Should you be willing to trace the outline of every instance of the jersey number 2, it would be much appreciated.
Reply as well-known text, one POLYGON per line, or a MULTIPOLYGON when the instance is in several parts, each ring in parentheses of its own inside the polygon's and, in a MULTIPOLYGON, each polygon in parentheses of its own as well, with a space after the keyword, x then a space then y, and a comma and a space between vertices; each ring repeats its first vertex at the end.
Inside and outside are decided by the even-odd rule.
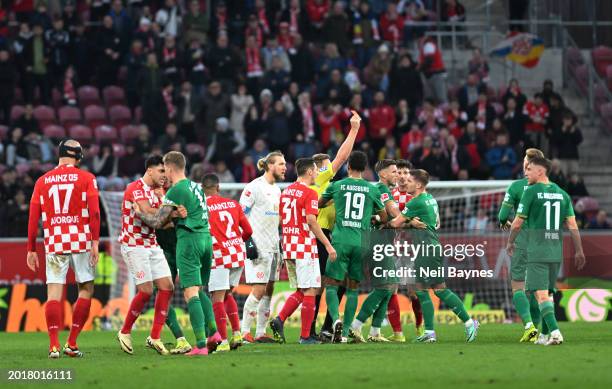
POLYGON ((226 231, 225 236, 230 239, 236 238, 236 234, 233 230, 233 226, 234 222, 231 214, 227 211, 219 211, 219 216, 222 222, 225 222, 226 226, 226 231))
POLYGON ((55 214, 66 214, 69 212, 69 208, 71 196, 74 188, 74 184, 55 184, 57 185, 52 185, 49 191, 49 196, 53 201, 55 214), (60 191, 66 191, 63 203, 60 207, 60 191))

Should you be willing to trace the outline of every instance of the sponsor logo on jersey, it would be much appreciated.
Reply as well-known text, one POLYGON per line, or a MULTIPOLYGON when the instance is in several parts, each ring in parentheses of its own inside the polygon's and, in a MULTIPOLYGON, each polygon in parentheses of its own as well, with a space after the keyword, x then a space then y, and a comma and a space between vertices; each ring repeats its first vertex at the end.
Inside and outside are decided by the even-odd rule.
POLYGON ((311 200, 311 207, 314 209, 318 209, 318 200, 311 200))
POLYGON ((387 193, 383 193, 381 196, 381 201, 384 202, 388 201, 389 199, 389 195, 387 193))
POLYGON ((244 193, 245 197, 249 197, 251 196, 251 192, 250 190, 246 190, 244 193))

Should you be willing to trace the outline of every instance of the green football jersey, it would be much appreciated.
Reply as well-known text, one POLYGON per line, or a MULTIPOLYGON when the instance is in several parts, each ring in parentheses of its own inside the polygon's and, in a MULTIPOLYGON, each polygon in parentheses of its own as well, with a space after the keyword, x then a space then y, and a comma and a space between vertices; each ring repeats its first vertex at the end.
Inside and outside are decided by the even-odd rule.
POLYGON ((440 225, 439 210, 437 202, 432 195, 426 192, 423 192, 409 201, 402 212, 402 214, 405 218, 410 219, 418 217, 420 221, 427 225, 426 229, 411 229, 414 244, 423 243, 433 245, 440 244, 440 243, 437 231, 440 225))
MULTIPOLYGON (((524 191, 529 186, 527 178, 523 178, 513 182, 507 189, 499 212, 499 218, 500 222, 505 223, 508 219, 511 209, 515 214, 524 191)), ((525 243, 526 237, 524 231, 527 225, 524 225, 523 229, 517 238, 516 242, 517 246, 522 247, 525 243)))
POLYGON ((371 230, 371 218, 373 214, 385 208, 380 199, 381 197, 379 190, 374 185, 363 179, 351 178, 350 177, 331 183, 322 196, 323 199, 333 199, 336 211, 335 224, 332 234, 332 240, 334 244, 361 245, 362 233, 371 230))
POLYGON ((380 199, 383 206, 387 204, 387 202, 391 201, 395 201, 393 197, 392 193, 387 185, 379 181, 375 185, 378 190, 379 190, 380 194, 380 199))
POLYGON ((528 187, 524 192, 517 210, 517 216, 529 221, 525 231, 528 237, 527 252, 529 262, 561 262, 563 257, 563 222, 574 215, 571 199, 568 194, 553 182, 547 184, 537 183, 528 187))
POLYGON ((202 189, 201 185, 188 179, 185 179, 180 181, 175 185, 169 189, 164 198, 164 204, 176 206, 181 205, 185 207, 188 213, 187 218, 176 220, 177 234, 181 231, 187 230, 193 232, 209 232, 208 213, 206 201, 206 197, 202 189))

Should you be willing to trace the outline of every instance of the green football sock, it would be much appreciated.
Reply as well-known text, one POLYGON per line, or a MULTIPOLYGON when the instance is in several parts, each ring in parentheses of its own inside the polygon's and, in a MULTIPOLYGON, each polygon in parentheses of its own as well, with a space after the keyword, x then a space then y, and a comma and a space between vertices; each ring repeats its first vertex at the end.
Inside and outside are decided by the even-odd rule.
POLYGON ((205 317, 202 309, 202 305, 200 301, 199 297, 195 296, 188 300, 187 306, 190 318, 190 320, 196 339, 196 344, 198 348, 202 348, 206 346, 205 321, 205 317))
POLYGON ((387 291, 382 289, 376 289, 369 293, 366 299, 363 303, 361 308, 357 316, 357 320, 362 322, 366 322, 370 316, 372 316, 374 313, 380 306, 382 302, 385 298, 387 294, 387 291))
POLYGON ((358 289, 347 289, 346 294, 346 301, 344 311, 342 336, 348 336, 348 333, 356 313, 358 302, 358 289))
POLYGON ((533 321, 530 312, 530 305, 529 300, 524 290, 518 290, 514 292, 512 300, 514 305, 515 309, 519 315, 524 325, 528 323, 533 321))
POLYGON ((550 301, 546 301, 539 304, 539 306, 543 320, 546 324, 547 328, 550 332, 558 330, 558 325, 555 317, 554 308, 554 303, 550 301))
POLYGON ((372 324, 373 327, 380 328, 384 320, 387 316, 387 311, 388 303, 390 299, 393 294, 391 291, 386 291, 387 293, 381 302, 376 310, 373 315, 372 324))
POLYGON ((205 324, 206 334, 207 337, 214 335, 217 330, 216 322, 213 310, 212 303, 208 296, 201 289, 199 292, 199 297, 204 315, 206 326, 205 324))
POLYGON ((445 303, 447 307, 451 308, 456 315, 464 322, 469 321, 470 317, 462 302, 460 298, 449 289, 444 289, 435 292, 436 296, 437 296, 445 303))
MULTIPOLYGON (((550 332, 546 323, 543 319, 541 322, 541 333, 544 335, 549 335, 550 332)), ((539 311, 539 306, 538 309, 539 311)))
POLYGON ((168 309, 168 312, 167 317, 165 322, 171 331, 173 335, 176 339, 180 338, 184 336, 184 334, 180 325, 178 321, 176 313, 174 308, 171 304, 168 309))
POLYGON ((327 286, 325 291, 326 295, 326 302, 328 311, 330 316, 332 320, 332 324, 339 319, 339 307, 338 290, 338 286, 327 286))
POLYGON ((415 292, 420 302, 423 315, 425 330, 434 331, 434 308, 433 303, 429 294, 427 290, 420 290, 415 292))
POLYGON ((539 305, 536 298, 535 293, 529 293, 528 297, 529 301, 530 311, 532 321, 536 327, 539 327, 541 322, 541 314, 539 309, 539 305))

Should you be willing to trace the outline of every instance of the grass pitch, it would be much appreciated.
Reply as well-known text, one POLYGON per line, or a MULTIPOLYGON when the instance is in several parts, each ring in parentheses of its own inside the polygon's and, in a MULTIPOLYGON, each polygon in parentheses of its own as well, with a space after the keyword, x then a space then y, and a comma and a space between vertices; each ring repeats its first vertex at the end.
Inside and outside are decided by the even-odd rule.
MULTIPOLYGON (((6 381, 6 369, 73 368, 74 379, 71 383, 57 384, 75 388, 230 388, 234 389, 265 388, 382 388, 403 387, 444 388, 483 387, 544 388, 609 387, 612 383, 612 323, 561 323, 566 343, 556 348, 517 343, 522 332, 521 325, 482 325, 476 343, 465 344, 462 325, 438 325, 438 344, 394 344, 297 345, 298 329, 286 329, 288 344, 245 345, 238 351, 202 357, 168 356, 163 358, 144 346, 145 332, 137 331, 132 334, 136 352, 132 357, 121 351, 113 332, 84 332, 78 342, 85 355, 82 359, 62 358, 58 360, 47 360, 47 337, 45 333, 0 333, 2 380, 2 387, 42 387, 57 386, 47 382, 13 384, 6 381)), ((162 338, 170 340, 171 334, 165 331, 162 338)), ((413 327, 406 327, 406 334, 413 334, 413 327)), ((62 333, 60 338, 63 342, 68 334, 62 333)))

